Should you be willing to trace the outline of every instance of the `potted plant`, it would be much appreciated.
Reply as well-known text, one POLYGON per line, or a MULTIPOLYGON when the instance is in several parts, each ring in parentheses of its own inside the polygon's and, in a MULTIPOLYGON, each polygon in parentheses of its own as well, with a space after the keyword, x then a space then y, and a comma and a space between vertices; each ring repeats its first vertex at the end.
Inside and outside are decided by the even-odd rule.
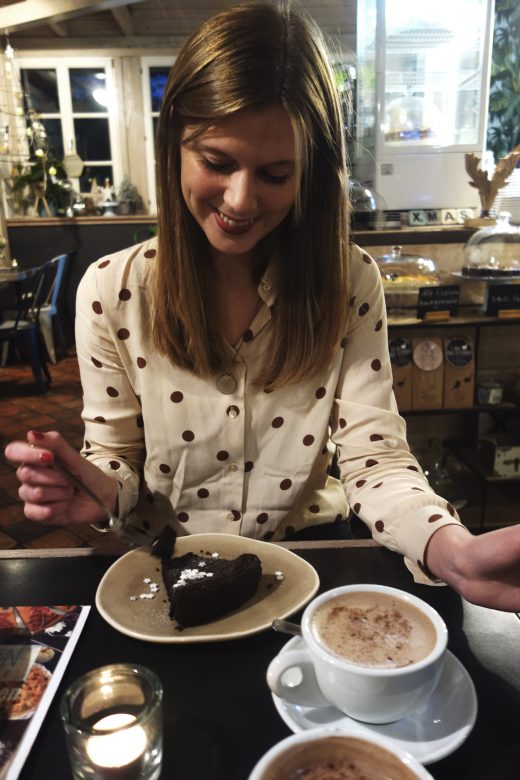
POLYGON ((117 212, 122 215, 130 214, 134 214, 142 209, 142 199, 136 187, 131 182, 127 176, 124 176, 117 190, 117 199, 119 204, 117 208, 117 212))

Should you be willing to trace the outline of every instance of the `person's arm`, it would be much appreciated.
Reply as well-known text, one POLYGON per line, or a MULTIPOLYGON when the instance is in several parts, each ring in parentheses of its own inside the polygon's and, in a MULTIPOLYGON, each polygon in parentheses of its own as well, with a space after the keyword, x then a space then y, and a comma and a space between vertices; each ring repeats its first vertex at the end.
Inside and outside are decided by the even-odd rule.
POLYGON ((464 526, 451 526, 441 528, 434 533, 429 542, 425 554, 425 563, 430 571, 452 587, 470 602, 492 608, 509 611, 520 611, 520 524, 474 536, 464 526))

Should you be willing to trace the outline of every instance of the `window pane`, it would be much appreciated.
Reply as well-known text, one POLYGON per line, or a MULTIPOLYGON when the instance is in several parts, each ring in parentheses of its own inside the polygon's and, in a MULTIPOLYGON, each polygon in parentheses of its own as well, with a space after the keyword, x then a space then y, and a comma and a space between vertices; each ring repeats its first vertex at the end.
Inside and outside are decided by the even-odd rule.
POLYGON ((170 70, 170 67, 150 67, 150 83, 151 101, 152 103, 151 110, 155 112, 159 111, 161 104, 166 84, 170 70))
POLYGON ((64 154, 61 121, 60 119, 40 119, 45 128, 48 140, 48 156, 62 161, 64 154))
POLYGON ((80 113, 87 113, 96 112, 107 113, 106 76, 104 68, 70 68, 69 73, 71 91, 73 112, 80 113))
POLYGON ((108 119, 74 119, 77 152, 83 160, 111 160, 111 153, 108 123, 108 119))
POLYGON ((57 85, 57 76, 55 69, 21 69, 21 77, 24 94, 25 111, 31 108, 40 113, 59 113, 59 103, 57 85))
POLYGON ((95 179, 97 184, 100 186, 104 186, 105 179, 109 179, 111 184, 113 184, 113 171, 112 166, 93 166, 87 165, 83 170, 82 174, 79 180, 80 182, 80 191, 86 193, 91 191, 93 179, 95 179))

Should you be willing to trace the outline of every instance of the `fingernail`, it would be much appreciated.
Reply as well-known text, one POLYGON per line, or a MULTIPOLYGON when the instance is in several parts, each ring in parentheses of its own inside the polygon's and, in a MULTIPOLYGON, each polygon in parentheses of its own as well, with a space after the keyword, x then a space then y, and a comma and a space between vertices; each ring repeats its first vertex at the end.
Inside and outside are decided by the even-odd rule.
POLYGON ((43 439, 45 435, 37 431, 30 431, 29 433, 35 438, 39 440, 43 439))
POLYGON ((52 454, 47 452, 42 452, 44 453, 40 453, 39 458, 40 462, 47 464, 49 464, 53 462, 53 458, 52 454))

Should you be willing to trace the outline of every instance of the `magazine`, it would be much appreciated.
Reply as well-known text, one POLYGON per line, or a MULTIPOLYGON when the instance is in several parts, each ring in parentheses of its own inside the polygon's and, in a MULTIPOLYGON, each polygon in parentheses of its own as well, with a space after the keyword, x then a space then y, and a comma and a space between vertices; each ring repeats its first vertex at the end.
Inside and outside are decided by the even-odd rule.
POLYGON ((0 780, 16 780, 22 768, 59 684, 90 610, 90 606, 72 606, 16 607, 0 608, 0 780))

